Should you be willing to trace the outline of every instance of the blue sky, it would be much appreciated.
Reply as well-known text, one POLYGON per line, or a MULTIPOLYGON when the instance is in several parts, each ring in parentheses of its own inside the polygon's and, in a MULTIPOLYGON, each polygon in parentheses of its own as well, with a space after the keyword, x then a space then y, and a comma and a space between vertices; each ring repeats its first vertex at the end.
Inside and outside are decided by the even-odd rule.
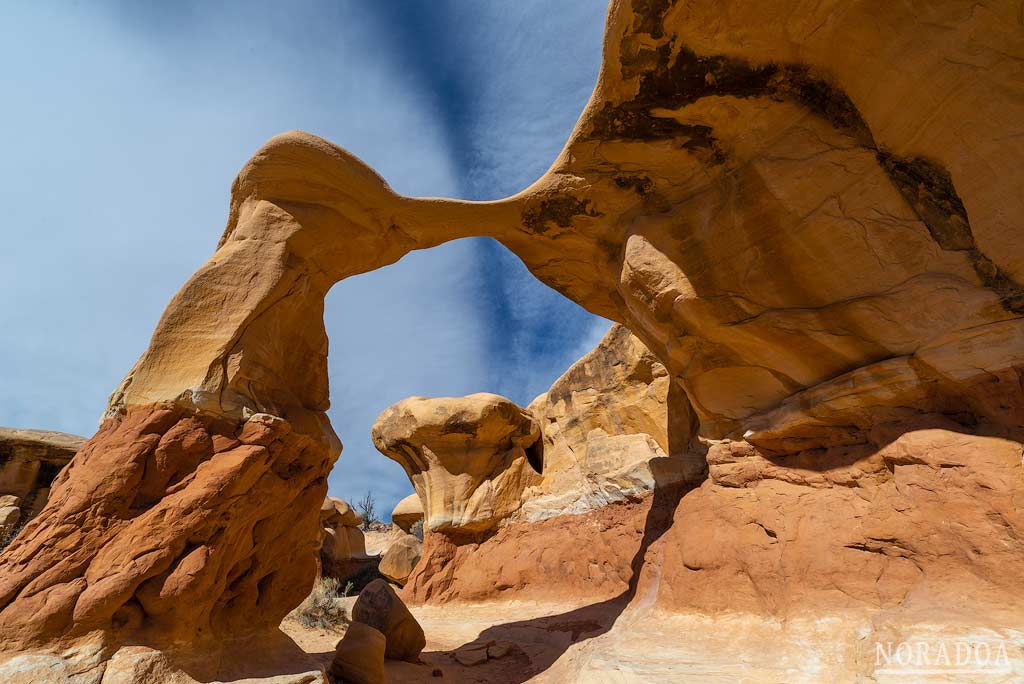
MULTIPOLYGON (((230 182, 247 158, 271 135, 296 128, 316 133, 356 153, 404 194, 491 200, 517 192, 544 172, 561 148, 593 88, 599 65, 606 1, 466 0, 339 2, 335 0, 190 2, 0 2, 0 59, 4 65, 1 123, 6 145, 0 160, 0 232, 0 425, 52 429, 91 436, 108 395, 144 348, 166 301, 212 252, 226 220, 230 182)), ((385 512, 412 488, 401 469, 372 449, 368 430, 379 410, 409 395, 457 395, 490 390, 526 404, 596 342, 609 326, 536 281, 515 257, 493 241, 470 238, 409 255, 393 266, 344 281, 333 289, 326 304, 333 422, 346 447, 330 479, 331 493, 352 500, 372 488, 385 512)))

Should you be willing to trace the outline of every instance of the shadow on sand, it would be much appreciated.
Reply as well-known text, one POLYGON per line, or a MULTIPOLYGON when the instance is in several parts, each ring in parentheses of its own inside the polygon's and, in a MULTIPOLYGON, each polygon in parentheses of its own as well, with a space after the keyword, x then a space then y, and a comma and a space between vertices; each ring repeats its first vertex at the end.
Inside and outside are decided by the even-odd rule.
MULTIPOLYGON (((477 638, 465 645, 484 643, 491 641, 510 641, 521 645, 527 643, 531 645, 529 659, 521 652, 475 669, 483 679, 477 680, 497 684, 519 684, 547 670, 573 645, 602 635, 610 631, 618 619, 637 595, 641 575, 649 548, 671 527, 675 511, 684 495, 700 484, 671 484, 655 487, 651 504, 646 518, 643 537, 631 562, 631 573, 627 588, 619 596, 562 613, 495 625, 482 631, 477 638)), ((455 651, 424 652, 424 660, 433 663, 452 663, 451 654, 455 651)))

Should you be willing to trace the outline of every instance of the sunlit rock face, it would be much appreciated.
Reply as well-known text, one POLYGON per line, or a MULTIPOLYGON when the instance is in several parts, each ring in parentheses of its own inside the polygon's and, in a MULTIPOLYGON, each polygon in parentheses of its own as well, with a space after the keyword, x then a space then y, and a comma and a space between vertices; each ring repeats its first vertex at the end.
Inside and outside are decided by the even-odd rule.
POLYGON ((548 391, 535 399, 527 409, 541 425, 543 435, 542 456, 542 482, 526 491, 518 519, 537 520, 567 513, 582 513, 610 503, 638 499, 650 494, 656 487, 703 480, 707 472, 703 455, 690 448, 698 423, 680 387, 674 384, 665 367, 629 330, 616 324, 594 349, 565 372, 548 391))
POLYGON ((416 397, 404 400, 384 411, 373 426, 372 434, 375 446, 405 469, 424 504, 424 528, 432 532, 463 533, 470 535, 488 531, 519 509, 523 489, 538 478, 527 452, 539 441, 540 429, 533 417, 508 399, 492 394, 476 394, 465 397, 428 399, 416 397))
MULTIPOLYGON (((317 514, 340 443, 329 425, 323 298, 335 281, 395 262, 409 251, 472 235, 493 236, 514 251, 537 277, 588 309, 629 327, 681 390, 675 415, 705 440, 711 478, 681 499, 669 539, 678 553, 689 519, 712 520, 726 541, 757 533, 758 526, 716 511, 745 511, 767 528, 761 545, 737 547, 689 536, 702 553, 689 602, 748 595, 717 588, 780 554, 782 596, 802 596, 789 583, 850 576, 854 557, 868 569, 914 574, 897 556, 910 556, 924 586, 953 587, 973 569, 988 567, 950 525, 934 527, 926 546, 903 513, 922 496, 936 520, 970 516, 996 548, 1005 535, 1020 538, 1020 521, 1003 505, 1020 494, 1019 461, 972 459, 946 467, 905 433, 940 430, 954 451, 979 451, 955 435, 1020 443, 1024 410, 1023 234, 1019 166, 1024 153, 1019 65, 1024 52, 1017 4, 794 2, 625 0, 611 4, 599 82, 564 151, 540 180, 512 198, 481 203, 401 197, 360 160, 314 136, 296 131, 273 138, 246 164, 233 185, 228 225, 215 252, 169 303, 147 349, 112 396, 104 424, 54 484, 47 506, 0 557, 0 646, 7 650, 62 647, 89 632, 109 644, 197 643, 198 636, 266 635, 305 594, 316 574, 317 514), (842 531, 815 555, 830 567, 804 575, 805 553, 787 543, 813 538, 817 529, 842 531), (776 528, 753 513, 786 510, 791 522, 776 528), (839 519, 865 501, 863 531, 839 519), (796 525, 799 511, 813 510, 826 521, 796 525), (1001 483, 979 489, 954 477, 1001 483), (805 492, 813 507, 790 507, 805 492), (948 492, 969 491, 974 505, 948 492)), ((489 527, 523 498, 468 484, 493 481, 494 463, 460 477, 457 521, 489 527)), ((540 427, 509 409, 514 427, 500 437, 515 492, 540 485, 525 453, 540 427)), ((683 455, 653 427, 635 426, 634 436, 611 452, 683 455)), ((1014 606, 1021 591, 992 570, 992 591, 1014 606)), ((478 449, 478 438, 459 430, 434 436, 478 449)), ((700 458, 682 458, 684 480, 700 469, 700 458)), ((602 453, 589 434, 570 437, 573 442, 602 453)), ((1003 567, 1021 567, 1011 547, 1003 567)), ((893 580, 897 595, 914 581, 893 580)))
POLYGON ((401 500, 394 508, 391 514, 392 524, 404 532, 411 533, 413 526, 417 523, 422 521, 424 516, 423 506, 418 494, 414 493, 401 500))

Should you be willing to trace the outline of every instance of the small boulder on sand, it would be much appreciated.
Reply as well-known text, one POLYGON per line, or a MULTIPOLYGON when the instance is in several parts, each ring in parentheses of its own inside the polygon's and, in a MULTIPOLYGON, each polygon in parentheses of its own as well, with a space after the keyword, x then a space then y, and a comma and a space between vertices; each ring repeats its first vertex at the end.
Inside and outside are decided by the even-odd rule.
POLYGON ((364 623, 353 622, 348 628, 344 636, 336 647, 328 672, 332 682, 351 684, 386 684, 387 678, 384 667, 386 638, 380 631, 364 623))
POLYGON ((411 534, 404 534, 390 545, 382 557, 379 566, 379 572, 386 578, 400 585, 404 586, 422 556, 422 542, 411 534))
POLYGON ((385 658, 415 662, 426 643, 423 630, 391 586, 384 579, 378 579, 367 585, 359 595, 353 607, 351 616, 353 623, 363 623, 381 632, 386 638, 385 658))

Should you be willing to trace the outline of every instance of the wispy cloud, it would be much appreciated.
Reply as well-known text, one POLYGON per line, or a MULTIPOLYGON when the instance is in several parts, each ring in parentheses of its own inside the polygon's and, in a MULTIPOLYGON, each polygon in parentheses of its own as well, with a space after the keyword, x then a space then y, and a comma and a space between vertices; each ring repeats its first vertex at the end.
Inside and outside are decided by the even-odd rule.
MULTIPOLYGON (((271 135, 294 127, 312 131, 354 151, 404 194, 495 198, 518 191, 545 171, 570 131, 596 79, 605 2, 523 3, 341 3, 306 0, 298 2, 16 4, 6 9, 0 32, 0 55, 5 67, 5 107, 0 110, 0 124, 8 133, 0 169, 4 249, 0 254, 0 423, 91 434, 109 392, 143 349, 166 301, 211 252, 226 218, 229 182, 250 154, 271 135)), ((332 419, 347 448, 330 479, 332 493, 355 500, 368 487, 378 491, 384 511, 411 489, 400 469, 371 448, 367 432, 377 411, 409 394, 456 395, 487 389, 524 403, 545 388, 606 325, 536 281, 515 257, 490 240, 463 240, 408 257, 391 267, 340 283, 328 298, 326 319, 331 342, 332 419)))

